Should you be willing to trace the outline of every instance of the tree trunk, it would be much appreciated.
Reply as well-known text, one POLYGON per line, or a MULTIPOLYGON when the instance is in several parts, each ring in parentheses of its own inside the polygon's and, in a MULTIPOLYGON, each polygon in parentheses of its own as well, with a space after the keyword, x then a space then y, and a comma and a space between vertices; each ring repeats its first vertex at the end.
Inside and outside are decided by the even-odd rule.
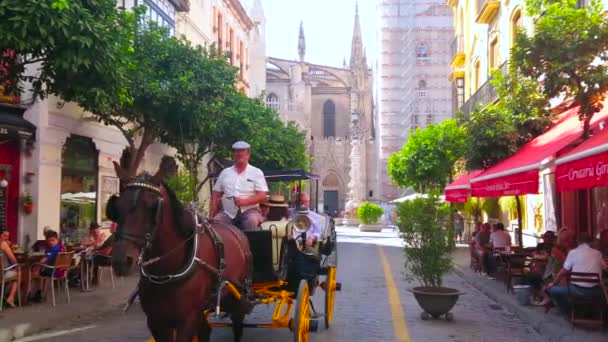
POLYGON ((132 177, 136 176, 140 165, 145 155, 147 148, 154 142, 154 138, 150 138, 148 133, 144 131, 142 139, 138 148, 134 148, 131 154, 132 158, 131 158, 129 167, 127 171, 129 176, 132 177))
MULTIPOLYGON (((450 248, 450 250, 454 250, 456 248, 455 235, 455 217, 454 219, 455 214, 454 203, 450 202, 450 220, 448 230, 448 245, 450 248)), ((449 185, 452 181, 452 177, 450 173, 448 180, 449 185)))
POLYGON ((585 116, 583 128, 584 128, 583 135, 583 139, 585 139, 585 140, 589 138, 591 132, 590 131, 590 122, 593 116, 593 114, 589 115, 590 114, 585 115, 585 116))
POLYGON ((518 226, 519 232, 517 235, 517 241, 519 246, 523 248, 523 234, 522 213, 522 208, 520 200, 520 196, 515 196, 516 201, 517 215, 518 226))

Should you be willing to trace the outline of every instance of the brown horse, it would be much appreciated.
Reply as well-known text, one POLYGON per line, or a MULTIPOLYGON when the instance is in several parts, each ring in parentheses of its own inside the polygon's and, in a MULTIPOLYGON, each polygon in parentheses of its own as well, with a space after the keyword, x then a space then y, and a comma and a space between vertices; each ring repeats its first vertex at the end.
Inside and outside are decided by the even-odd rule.
MULTIPOLYGON (((141 306, 146 315, 149 328, 156 342, 192 342, 195 336, 202 342, 209 341, 211 330, 202 312, 215 308, 214 294, 218 289, 220 278, 242 285, 243 299, 247 297, 246 291, 250 276, 251 254, 247 239, 243 233, 234 227, 202 219, 202 224, 195 225, 199 218, 195 218, 192 211, 183 208, 179 201, 161 180, 167 176, 162 165, 155 176, 145 174, 129 178, 116 162, 115 164, 116 173, 125 186, 119 197, 113 197, 108 204, 108 216, 118 224, 113 247, 112 264, 115 272, 120 275, 128 275, 138 268, 140 273, 139 292, 141 306), (221 245, 216 241, 220 239, 226 252, 224 258, 225 266, 220 274, 221 245)), ((237 301, 222 291, 222 312, 229 312, 233 322, 234 342, 240 341, 243 331, 243 319, 248 310, 243 300, 237 301)))

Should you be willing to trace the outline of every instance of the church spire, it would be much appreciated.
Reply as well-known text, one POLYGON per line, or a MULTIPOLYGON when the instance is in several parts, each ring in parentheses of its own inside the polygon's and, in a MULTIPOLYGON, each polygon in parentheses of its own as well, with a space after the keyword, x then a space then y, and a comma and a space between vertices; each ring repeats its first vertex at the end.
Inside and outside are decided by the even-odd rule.
POLYGON ((352 40, 351 53, 351 58, 350 62, 351 68, 360 63, 363 62, 364 57, 363 53, 363 49, 361 29, 359 14, 358 2, 356 3, 355 20, 352 40))
POLYGON ((299 32, 298 47, 298 52, 300 60, 300 62, 304 62, 305 58, 306 49, 305 38, 304 34, 303 21, 301 21, 299 32))

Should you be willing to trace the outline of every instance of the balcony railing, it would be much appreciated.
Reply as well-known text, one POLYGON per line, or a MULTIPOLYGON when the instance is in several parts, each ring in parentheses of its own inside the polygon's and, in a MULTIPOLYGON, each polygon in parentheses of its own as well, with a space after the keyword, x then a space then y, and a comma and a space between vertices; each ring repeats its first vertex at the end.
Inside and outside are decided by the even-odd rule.
MULTIPOLYGON (((489 79, 464 103, 460 109, 461 112, 467 117, 475 110, 480 110, 484 108, 488 105, 498 100, 498 95, 495 90, 491 83, 491 79, 489 79)), ((507 71, 508 65, 507 61, 500 66, 500 69, 503 74, 507 71)))
POLYGON ((477 0, 477 4, 478 14, 476 19, 476 23, 486 24, 490 22, 494 18, 498 12, 500 8, 500 0, 477 0))
POLYGON ((454 67, 459 67, 463 65, 465 60, 464 45, 464 35, 457 35, 454 39, 451 45, 451 53, 452 57, 451 66, 454 67))

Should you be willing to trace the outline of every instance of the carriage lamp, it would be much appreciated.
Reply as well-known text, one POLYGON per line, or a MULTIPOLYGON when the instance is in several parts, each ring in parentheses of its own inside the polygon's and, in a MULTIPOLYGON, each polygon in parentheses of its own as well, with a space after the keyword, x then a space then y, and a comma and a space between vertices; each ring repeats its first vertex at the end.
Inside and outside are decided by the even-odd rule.
POLYGON ((2 179, 0 182, 0 188, 7 188, 8 186, 8 181, 6 179, 2 179))

